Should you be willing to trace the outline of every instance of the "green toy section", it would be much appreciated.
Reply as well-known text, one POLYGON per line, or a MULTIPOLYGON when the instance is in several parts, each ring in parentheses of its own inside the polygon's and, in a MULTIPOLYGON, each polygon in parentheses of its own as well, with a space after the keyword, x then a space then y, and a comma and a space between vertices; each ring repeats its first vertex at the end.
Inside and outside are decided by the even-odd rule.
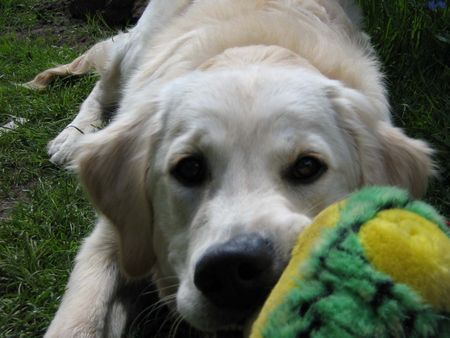
POLYGON ((430 206, 420 201, 411 200, 405 191, 390 187, 367 187, 353 194, 345 200, 331 206, 318 215, 311 226, 300 235, 292 253, 291 261, 267 300, 252 328, 250 338, 289 338, 312 337, 316 338, 377 337, 450 337, 450 232, 443 218, 430 206))

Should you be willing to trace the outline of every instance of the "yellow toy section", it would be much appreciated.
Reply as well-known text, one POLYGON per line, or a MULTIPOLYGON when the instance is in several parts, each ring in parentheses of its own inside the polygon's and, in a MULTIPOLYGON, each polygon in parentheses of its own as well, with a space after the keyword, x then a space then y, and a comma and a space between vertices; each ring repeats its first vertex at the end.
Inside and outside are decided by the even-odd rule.
POLYGON ((375 268, 391 276, 397 282, 406 284, 416 291, 437 310, 444 310, 450 312, 450 239, 441 231, 437 225, 412 212, 398 209, 394 209, 379 212, 377 217, 367 222, 361 229, 359 233, 359 238, 369 260, 375 268))

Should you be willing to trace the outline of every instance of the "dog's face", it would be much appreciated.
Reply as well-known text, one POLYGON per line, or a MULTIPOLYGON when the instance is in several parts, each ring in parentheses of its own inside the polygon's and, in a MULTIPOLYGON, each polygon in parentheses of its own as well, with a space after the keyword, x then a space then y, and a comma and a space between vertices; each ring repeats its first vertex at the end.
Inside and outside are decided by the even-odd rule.
POLYGON ((125 272, 132 276, 144 275, 153 269, 156 281, 163 295, 176 294, 176 308, 185 319, 197 328, 212 331, 242 322, 262 301, 276 281, 289 258, 290 251, 297 236, 319 211, 364 184, 398 184, 417 192, 421 189, 416 182, 425 182, 429 169, 428 150, 423 143, 406 138, 400 131, 366 116, 371 108, 362 95, 310 69, 261 65, 228 69, 198 70, 164 85, 157 97, 150 100, 142 93, 129 93, 121 105, 132 112, 121 116, 107 128, 85 139, 78 160, 82 180, 97 207, 118 230, 121 261, 125 272))
POLYGON ((182 315, 197 327, 208 329, 235 322, 254 308, 272 286, 288 259, 291 248, 298 234, 320 210, 356 188, 360 180, 360 169, 354 165, 357 159, 350 137, 342 132, 320 77, 308 71, 287 71, 281 68, 254 67, 246 70, 231 70, 192 74, 169 85, 162 94, 160 107, 164 121, 160 142, 153 156, 148 182, 153 202, 154 238, 158 275, 162 277, 176 275, 180 284, 177 293, 177 308, 182 315))

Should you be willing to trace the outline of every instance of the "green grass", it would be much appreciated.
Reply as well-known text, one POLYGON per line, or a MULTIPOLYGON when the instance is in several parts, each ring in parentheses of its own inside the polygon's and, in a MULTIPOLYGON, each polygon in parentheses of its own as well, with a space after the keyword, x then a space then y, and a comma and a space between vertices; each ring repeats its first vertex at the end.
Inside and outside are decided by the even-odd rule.
POLYGON ((439 173, 439 178, 433 181, 425 200, 436 206, 445 216, 450 217, 450 67, 449 61, 450 51, 450 9, 431 11, 426 6, 427 0, 394 0, 388 1, 366 0, 358 0, 364 12, 366 29, 370 35, 381 58, 387 78, 394 120, 397 125, 405 129, 410 136, 423 139, 429 142, 436 151, 435 159, 439 173))
MULTIPOLYGON (((0 203, 7 211, 0 211, 0 337, 34 337, 41 336, 53 315, 63 291, 73 259, 81 240, 91 230, 94 214, 73 176, 50 163, 46 151, 46 145, 71 119, 95 82, 95 76, 57 81, 49 91, 35 92, 13 85, 30 80, 38 72, 56 64, 68 62, 86 48, 88 44, 112 32, 94 20, 89 23, 68 22, 48 9, 62 2, 54 0, 0 0, 0 124, 5 123, 12 116, 26 117, 29 121, 14 131, 0 136, 0 203), (63 31, 52 29, 65 24, 63 31)), ((450 68, 446 58, 450 53, 450 13, 448 9, 433 12, 424 7, 425 1, 390 0, 361 0, 366 19, 366 28, 381 56, 389 85, 395 123, 406 129, 409 135, 425 139, 437 150, 436 158, 442 178, 432 184, 426 199, 450 216, 450 116, 450 68)))
POLYGON ((53 315, 64 289, 72 262, 81 240, 90 230, 95 217, 73 175, 51 164, 46 153, 46 145, 71 119, 95 82, 95 76, 57 81, 49 91, 36 92, 14 85, 30 80, 40 71, 56 64, 70 61, 86 48, 86 41, 78 43, 77 38, 87 34, 92 42, 112 32, 93 21, 88 24, 74 23, 69 26, 69 30, 76 30, 69 40, 63 38, 72 32, 55 33, 53 27, 58 27, 58 20, 52 22, 51 12, 44 19, 37 9, 52 2, 32 0, 10 1, 0 0, 0 24, 2 28, 0 38, 0 125, 4 124, 13 116, 19 116, 30 120, 14 131, 0 135, 0 217, 0 337, 37 337, 42 335, 53 315))

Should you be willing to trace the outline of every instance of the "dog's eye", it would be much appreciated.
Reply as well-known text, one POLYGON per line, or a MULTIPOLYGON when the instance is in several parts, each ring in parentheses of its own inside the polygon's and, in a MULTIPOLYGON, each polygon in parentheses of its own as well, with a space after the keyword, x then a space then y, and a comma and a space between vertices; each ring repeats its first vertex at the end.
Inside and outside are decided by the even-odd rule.
POLYGON ((318 159, 312 156, 300 156, 295 162, 287 171, 285 174, 286 178, 294 183, 302 184, 306 184, 311 183, 320 177, 327 169, 326 165, 318 159))
POLYGON ((206 163, 203 157, 197 155, 194 155, 183 158, 170 170, 172 176, 178 181, 182 184, 189 187, 201 185, 205 181, 207 177, 207 172, 206 163))

